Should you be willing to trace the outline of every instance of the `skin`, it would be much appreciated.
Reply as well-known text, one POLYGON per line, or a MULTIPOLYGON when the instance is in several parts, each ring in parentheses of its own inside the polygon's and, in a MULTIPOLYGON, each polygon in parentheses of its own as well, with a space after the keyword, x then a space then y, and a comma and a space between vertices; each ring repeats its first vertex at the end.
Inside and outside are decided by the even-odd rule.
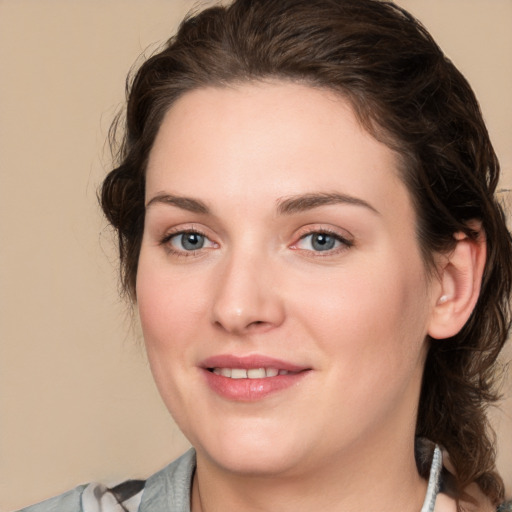
MULTIPOLYGON (((442 287, 437 279, 428 279, 415 234, 416 220, 408 191, 398 176, 396 155, 362 129, 348 104, 334 93, 297 84, 275 82, 196 90, 181 97, 166 114, 151 152, 147 170, 146 217, 137 278, 137 300, 150 366, 165 404, 198 453, 192 498, 192 511, 248 510, 339 511, 382 510, 420 511, 427 485, 417 474, 413 452, 415 420, 428 334, 442 287), (232 401, 218 395, 207 385, 200 365, 205 358, 220 354, 248 355, 263 354, 311 369, 297 384, 254 402, 232 401), (278 207, 283 201, 310 193, 341 195, 344 200, 305 209, 304 205, 283 213, 278 207), (192 229, 206 236, 203 248, 193 251, 184 248, 180 234, 192 229), (330 251, 318 251, 311 234, 327 231, 340 239, 330 251), (163 195, 198 200, 204 208, 182 200, 162 201, 163 195)), ((443 500, 436 510, 453 510, 451 500, 443 500)))

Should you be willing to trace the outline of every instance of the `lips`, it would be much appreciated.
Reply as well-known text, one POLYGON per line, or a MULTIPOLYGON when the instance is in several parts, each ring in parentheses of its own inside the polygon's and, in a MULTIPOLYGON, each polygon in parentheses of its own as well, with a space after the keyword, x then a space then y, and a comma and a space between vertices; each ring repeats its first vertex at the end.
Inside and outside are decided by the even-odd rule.
POLYGON ((281 375, 285 375, 294 372, 289 372, 286 370, 270 367, 266 368, 253 368, 249 369, 237 368, 219 368, 217 367, 209 370, 216 374, 225 377, 235 379, 250 378, 248 379, 268 378, 272 378, 281 375))
POLYGON ((203 370, 208 386, 216 393, 227 400, 242 401, 257 401, 299 383, 309 372, 311 368, 301 366, 285 361, 258 355, 241 357, 230 355, 220 355, 206 359, 200 366, 203 370))

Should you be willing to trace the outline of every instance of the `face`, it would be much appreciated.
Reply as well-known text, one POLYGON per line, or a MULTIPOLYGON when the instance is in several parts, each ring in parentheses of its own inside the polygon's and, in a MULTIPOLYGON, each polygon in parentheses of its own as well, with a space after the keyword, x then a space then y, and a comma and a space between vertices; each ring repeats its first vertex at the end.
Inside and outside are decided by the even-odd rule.
POLYGON ((346 101, 333 93, 300 85, 280 82, 195 90, 181 97, 167 113, 151 151, 147 172, 146 217, 137 278, 138 305, 151 369, 166 406, 197 451, 198 458, 234 472, 290 474, 302 467, 314 468, 334 455, 342 458, 367 450, 386 449, 412 439, 425 352, 425 340, 433 299, 415 235, 415 217, 407 189, 399 178, 395 153, 363 131, 346 101))

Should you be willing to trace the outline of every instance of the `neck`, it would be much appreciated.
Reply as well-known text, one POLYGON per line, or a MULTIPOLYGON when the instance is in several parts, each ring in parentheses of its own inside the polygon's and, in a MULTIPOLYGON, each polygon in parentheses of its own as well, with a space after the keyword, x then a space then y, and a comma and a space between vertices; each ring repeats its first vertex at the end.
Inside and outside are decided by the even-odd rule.
POLYGON ((227 510, 239 510, 245 512, 264 512, 278 510, 282 512, 307 512, 320 509, 324 512, 358 512, 365 510, 419 512, 425 496, 426 483, 417 472, 414 455, 414 443, 410 436, 402 434, 383 446, 394 448, 376 450, 370 447, 376 445, 367 442, 364 446, 351 446, 350 450, 343 453, 334 453, 329 459, 323 458, 321 466, 306 460, 300 469, 283 475, 247 475, 231 472, 219 467, 197 452, 197 467, 192 490, 192 512, 223 512, 227 510))

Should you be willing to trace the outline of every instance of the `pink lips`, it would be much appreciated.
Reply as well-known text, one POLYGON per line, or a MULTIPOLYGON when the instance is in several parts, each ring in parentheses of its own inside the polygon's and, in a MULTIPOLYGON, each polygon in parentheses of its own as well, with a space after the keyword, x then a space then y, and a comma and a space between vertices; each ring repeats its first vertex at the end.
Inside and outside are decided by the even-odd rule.
POLYGON ((214 392, 227 399, 237 401, 257 401, 267 396, 295 385, 309 373, 310 368, 298 366, 288 362, 260 355, 254 355, 242 357, 230 355, 219 355, 208 358, 199 365, 204 369, 204 374, 208 385, 214 392), (221 369, 228 369, 251 370, 263 368, 281 371, 277 376, 258 378, 240 378, 236 379, 213 373, 214 368, 221 369))

